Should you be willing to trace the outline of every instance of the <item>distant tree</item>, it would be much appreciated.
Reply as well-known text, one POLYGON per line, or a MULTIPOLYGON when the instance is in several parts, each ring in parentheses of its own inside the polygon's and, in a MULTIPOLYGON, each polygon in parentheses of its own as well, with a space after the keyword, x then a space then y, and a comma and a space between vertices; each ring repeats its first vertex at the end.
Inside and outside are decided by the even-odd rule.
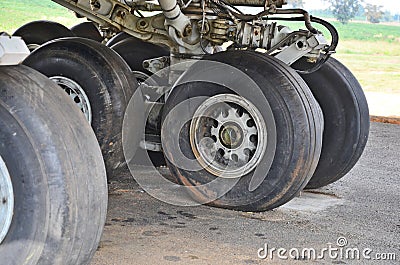
POLYGON ((391 11, 385 11, 382 18, 382 21, 389 22, 393 22, 394 20, 394 16, 389 12, 391 11))
POLYGON ((356 17, 364 17, 365 15, 365 8, 361 5, 360 5, 358 10, 356 14, 356 17))
POLYGON ((330 8, 335 18, 339 21, 344 24, 348 23, 351 19, 355 17, 361 5, 362 0, 324 0, 330 4, 330 8))
POLYGON ((302 8, 304 7, 304 3, 303 0, 289 0, 287 1, 288 3, 289 4, 293 6, 293 8, 302 8))
POLYGON ((367 4, 365 8, 365 14, 368 21, 372 23, 380 23, 382 16, 383 18, 384 13, 382 10, 383 6, 374 5, 370 4, 367 4))

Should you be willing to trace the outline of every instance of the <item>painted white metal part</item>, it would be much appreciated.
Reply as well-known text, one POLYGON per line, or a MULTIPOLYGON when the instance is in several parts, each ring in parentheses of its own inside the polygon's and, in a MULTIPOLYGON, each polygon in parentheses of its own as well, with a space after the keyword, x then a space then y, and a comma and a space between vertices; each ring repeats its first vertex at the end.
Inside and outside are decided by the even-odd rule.
POLYGON ((30 52, 24 41, 23 41, 21 37, 18 37, 0 36, 0 65, 17 65, 21 63, 29 54, 30 52))
POLYGON ((297 60, 313 51, 318 51, 328 44, 328 43, 321 33, 317 35, 314 35, 308 38, 308 39, 304 36, 299 39, 294 43, 288 47, 284 49, 278 54, 275 57, 288 65, 290 65, 297 61, 297 60))
POLYGON ((6 236, 9 230, 12 220, 14 208, 14 194, 13 187, 9 172, 4 161, 0 155, 0 244, 6 236))

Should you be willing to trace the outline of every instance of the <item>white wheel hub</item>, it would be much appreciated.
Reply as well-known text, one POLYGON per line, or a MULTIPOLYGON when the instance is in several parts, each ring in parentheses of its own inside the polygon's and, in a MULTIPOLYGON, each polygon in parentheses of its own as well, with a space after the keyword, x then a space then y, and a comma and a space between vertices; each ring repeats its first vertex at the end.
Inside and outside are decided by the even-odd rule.
POLYGON ((71 79, 63 76, 54 76, 49 78, 62 88, 71 98, 74 102, 80 109, 85 116, 85 118, 89 121, 90 125, 92 121, 92 114, 91 105, 88 97, 83 89, 78 83, 71 79))
POLYGON ((0 244, 4 240, 9 230, 11 223, 13 215, 14 207, 14 196, 13 187, 9 173, 5 163, 0 155, 0 244))
POLYGON ((257 108, 248 100, 240 96, 232 94, 221 94, 212 97, 206 100, 197 108, 190 126, 190 140, 192 149, 197 159, 204 169, 219 177, 230 178, 235 178, 243 176, 252 171, 260 162, 265 152, 267 145, 267 129, 263 117, 257 108))

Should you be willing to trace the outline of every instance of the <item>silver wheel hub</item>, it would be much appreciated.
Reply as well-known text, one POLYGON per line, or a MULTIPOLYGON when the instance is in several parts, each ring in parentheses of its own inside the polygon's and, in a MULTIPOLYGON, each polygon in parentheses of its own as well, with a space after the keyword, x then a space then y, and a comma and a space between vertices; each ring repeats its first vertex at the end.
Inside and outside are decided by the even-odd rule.
POLYGON ((89 122, 90 124, 92 121, 92 112, 90 102, 85 92, 81 86, 78 83, 71 79, 66 77, 60 76, 54 76, 49 78, 62 88, 71 98, 74 102, 80 109, 85 116, 85 117, 89 122))
POLYGON ((8 170, 4 161, 0 155, 0 244, 4 240, 9 230, 11 223, 13 215, 14 207, 14 197, 13 188, 10 176, 8 170))
POLYGON ((256 107, 246 99, 233 94, 220 94, 212 97, 206 100, 199 106, 194 115, 190 128, 190 140, 192 149, 199 163, 209 172, 219 177, 232 178, 240 177, 249 173, 257 166, 265 153, 267 140, 267 129, 263 117, 256 107))

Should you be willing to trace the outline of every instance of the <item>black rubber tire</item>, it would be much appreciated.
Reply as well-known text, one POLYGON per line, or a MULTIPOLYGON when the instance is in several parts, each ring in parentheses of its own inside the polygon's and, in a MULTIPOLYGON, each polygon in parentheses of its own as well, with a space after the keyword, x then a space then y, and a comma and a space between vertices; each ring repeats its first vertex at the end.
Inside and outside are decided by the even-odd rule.
MULTIPOLYGON (((308 182, 312 175, 318 162, 322 141, 323 120, 322 113, 318 105, 306 84, 296 72, 273 57, 263 55, 248 51, 230 51, 215 54, 205 59, 219 62, 233 66, 249 76, 260 87, 265 98, 271 107, 270 112, 276 124, 276 144, 276 153, 265 152, 259 165, 263 165, 273 155, 272 165, 258 188, 253 191, 249 191, 249 184, 254 170, 248 174, 241 177, 238 183, 228 192, 221 197, 208 204, 213 206, 244 211, 263 211, 275 208, 287 202, 299 193, 308 182)), ((169 124, 165 123, 168 113, 177 105, 187 99, 202 96, 212 96, 223 93, 232 93, 232 91, 222 86, 210 82, 193 81, 179 85, 173 89, 167 100, 163 114, 162 135, 162 141, 168 165, 172 173, 180 183, 191 187, 191 197, 200 202, 207 201, 210 195, 219 194, 218 187, 213 186, 196 188, 218 178, 204 169, 197 171, 188 171, 177 167, 174 155, 170 150, 180 150, 186 157, 191 158, 195 157, 190 144, 189 123, 182 128, 178 128, 179 121, 174 116, 170 117, 169 124), (179 135, 179 147, 171 146, 176 142, 169 138, 179 135)), ((198 72, 202 70, 201 77, 208 77, 216 68, 194 64, 180 79, 186 81, 198 76, 198 72)), ((249 88, 246 96, 262 113, 264 120, 268 121, 266 104, 265 100, 256 96, 249 88)), ((242 80, 232 71, 225 71, 223 78, 228 83, 236 83, 242 80)), ((191 118, 199 104, 195 103, 189 105, 186 110, 191 118)))
MULTIPOLYGON (((56 22, 41 20, 37 21, 33 21, 24 25, 19 28, 14 32, 13 36, 20 36, 25 42, 28 46, 33 45, 37 45, 39 46, 51 40, 64 37, 71 37, 75 36, 73 32, 69 29, 61 24, 56 22)), ((33 51, 33 48, 29 49, 33 51)))
MULTIPOLYGON (((169 56, 169 51, 167 48, 153 44, 142 41, 136 38, 128 37, 124 38, 115 44, 110 47, 117 52, 127 63, 130 67, 133 72, 138 73, 142 73, 146 76, 152 76, 152 73, 142 67, 142 62, 147 59, 154 58, 164 56, 169 56)), ((166 165, 165 159, 162 153, 158 152, 148 151, 148 154, 154 166, 158 167, 166 165)), ((166 84, 167 81, 153 76, 152 79, 159 84, 166 84)), ((146 129, 146 133, 147 132, 151 134, 159 135, 160 132, 146 129)), ((136 76, 140 83, 148 79, 139 76, 136 76)), ((152 91, 148 91, 151 98, 156 98, 160 95, 152 95, 152 91)), ((148 94, 144 90, 143 93, 148 94)), ((142 152, 139 149, 138 152, 142 152)))
POLYGON ((106 44, 106 46, 110 47, 121 41, 125 39, 130 38, 137 39, 127 33, 123 32, 119 32, 119 33, 112 37, 106 44))
POLYGON ((68 96, 64 93, 50 80, 36 71, 25 66, 0 66, 0 153, 9 171, 14 191, 14 213, 10 229, 0 247, 2 263, 11 265, 30 264, 52 265, 57 264, 73 265, 89 263, 97 249, 105 222, 107 207, 107 185, 106 174, 100 150, 93 131, 74 105, 68 101, 68 96))
MULTIPOLYGON (((320 188, 338 180, 347 174, 354 166, 361 156, 368 140, 370 122, 368 106, 366 99, 361 86, 349 69, 334 58, 330 58, 318 71, 311 74, 301 75, 310 88, 321 107, 325 119, 322 151, 319 163, 313 176, 305 188, 309 189, 320 188)), ((304 68, 308 64, 304 61, 301 61, 295 66, 304 68)))
POLYGON ((171 54, 167 48, 150 43, 142 41, 136 38, 130 37, 122 40, 111 46, 111 48, 117 52, 129 65, 132 71, 136 71, 145 73, 145 74, 150 76, 153 74, 145 69, 142 64, 144 60, 164 56, 168 56, 171 54))
POLYGON ((71 28, 70 30, 78 37, 86 38, 94 40, 98 42, 102 42, 103 40, 103 38, 100 33, 98 29, 93 22, 83 22, 81 23, 76 25, 72 27, 71 28))
POLYGON ((92 127, 96 135, 100 145, 106 165, 108 176, 110 178, 114 177, 121 170, 126 169, 125 164, 122 147, 122 121, 126 107, 130 99, 137 87, 137 81, 131 73, 127 64, 123 61, 121 57, 112 50, 104 45, 89 39, 79 38, 75 37, 56 40, 48 43, 33 52, 23 63, 35 69, 49 77, 58 76, 66 77, 74 81, 80 85, 85 92, 90 102, 92 110, 92 127))

